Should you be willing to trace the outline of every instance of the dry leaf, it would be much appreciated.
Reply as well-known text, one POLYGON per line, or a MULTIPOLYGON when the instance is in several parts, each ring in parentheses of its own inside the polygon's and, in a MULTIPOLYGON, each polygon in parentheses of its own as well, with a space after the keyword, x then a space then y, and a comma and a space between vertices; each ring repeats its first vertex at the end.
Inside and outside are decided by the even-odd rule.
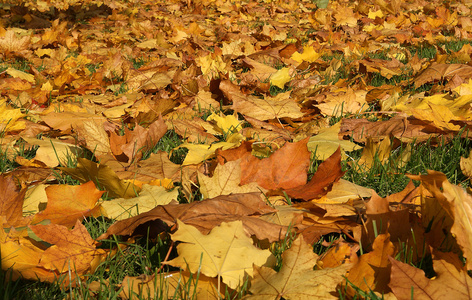
POLYGON ((173 241, 181 241, 182 243, 177 246, 178 257, 166 263, 183 268, 189 268, 190 272, 196 273, 200 270, 205 275, 211 277, 216 277, 234 290, 246 280, 246 274, 253 277, 253 265, 260 266, 264 265, 272 255, 269 250, 262 250, 255 247, 251 238, 244 231, 242 221, 236 221, 228 223, 224 222, 214 229, 207 235, 202 235, 195 227, 186 225, 177 219, 178 229, 175 234, 171 234, 173 241))

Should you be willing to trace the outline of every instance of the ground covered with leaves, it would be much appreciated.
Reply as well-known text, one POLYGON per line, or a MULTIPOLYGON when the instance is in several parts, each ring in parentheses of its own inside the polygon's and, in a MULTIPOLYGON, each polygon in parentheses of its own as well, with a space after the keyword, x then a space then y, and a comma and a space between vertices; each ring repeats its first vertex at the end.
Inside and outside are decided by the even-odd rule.
POLYGON ((289 0, 257 1, 223 0, 153 1, 25 0, 0 3, 0 203, 1 295, 5 299, 344 299, 356 298, 419 299, 470 299, 472 260, 472 197, 469 190, 472 167, 470 132, 472 125, 472 26, 470 1, 337 1, 289 0))

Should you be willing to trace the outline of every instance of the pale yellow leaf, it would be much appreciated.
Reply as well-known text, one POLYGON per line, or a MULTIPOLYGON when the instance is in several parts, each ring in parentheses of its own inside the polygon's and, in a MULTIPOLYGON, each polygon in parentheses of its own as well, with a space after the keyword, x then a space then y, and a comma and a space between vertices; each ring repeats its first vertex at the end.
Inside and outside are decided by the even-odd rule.
POLYGON ((184 224, 177 219, 178 229, 175 234, 172 234, 172 240, 182 242, 177 247, 179 256, 167 263, 173 266, 188 269, 193 273, 201 272, 208 277, 217 277, 234 290, 246 280, 246 275, 253 276, 253 265, 260 266, 264 265, 272 255, 269 250, 263 250, 259 249, 253 245, 253 240, 245 233, 242 221, 224 222, 216 227, 207 235, 203 235, 199 230, 192 226, 184 224))
POLYGON ((126 198, 120 198, 102 202, 101 205, 107 217, 111 219, 120 220, 126 219, 148 211, 159 205, 164 205, 168 204, 174 200, 177 201, 178 194, 178 190, 168 191, 164 187, 145 184, 142 187, 141 191, 137 197, 125 199, 126 198))
POLYGON ((204 199, 213 198, 220 195, 228 195, 234 193, 264 192, 265 190, 257 185, 258 184, 254 182, 244 185, 239 185, 241 180, 241 171, 240 160, 233 161, 230 161, 223 165, 218 165, 214 172, 213 177, 209 177, 198 171, 198 178, 200 185, 200 190, 204 198, 204 199))
POLYGON ((330 127, 325 129, 321 129, 317 135, 311 137, 308 142, 307 146, 309 151, 314 152, 316 155, 318 160, 325 160, 335 152, 340 145, 342 152, 343 156, 345 151, 352 151, 362 148, 354 143, 347 140, 340 140, 338 137, 339 129, 340 131, 341 122, 338 123, 330 127))

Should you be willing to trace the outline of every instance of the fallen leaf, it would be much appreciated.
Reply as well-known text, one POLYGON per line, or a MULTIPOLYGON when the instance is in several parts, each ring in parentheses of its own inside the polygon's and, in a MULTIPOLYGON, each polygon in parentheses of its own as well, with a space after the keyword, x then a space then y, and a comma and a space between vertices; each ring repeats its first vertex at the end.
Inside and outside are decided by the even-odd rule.
POLYGON ((470 288, 472 285, 472 279, 462 267, 462 263, 457 256, 452 253, 442 253, 438 251, 433 253, 433 267, 436 274, 435 278, 431 279, 425 277, 424 271, 408 264, 398 261, 391 257, 389 259, 392 266, 391 275, 389 286, 398 299, 469 299, 471 295, 470 288))
POLYGON ((102 213, 107 217, 114 220, 121 220, 129 218, 145 212, 149 211, 159 205, 164 205, 168 204, 172 201, 177 201, 178 193, 177 188, 172 191, 167 191, 165 187, 145 184, 141 189, 138 196, 133 198, 119 198, 108 201, 104 201, 100 203, 102 209, 102 213))
POLYGON ((373 245, 373 251, 360 256, 359 260, 349 271, 346 278, 349 283, 345 283, 348 295, 352 295, 357 294, 351 284, 366 292, 373 291, 384 293, 389 291, 388 285, 390 276, 390 266, 389 257, 394 255, 395 251, 394 245, 390 241, 390 234, 379 234, 376 238, 373 245))
POLYGON ((336 287, 343 280, 342 275, 347 271, 350 266, 348 263, 335 268, 328 268, 321 270, 313 270, 318 257, 313 251, 312 247, 304 241, 302 237, 298 237, 292 244, 291 247, 282 254, 282 259, 283 263, 279 273, 268 267, 254 267, 254 278, 251 282, 250 295, 245 297, 245 299, 278 299, 283 297, 285 299, 338 299, 336 287))
POLYGON ((63 226, 54 224, 44 225, 30 225, 31 230, 40 238, 53 246, 47 248, 41 256, 41 260, 38 266, 61 273, 73 273, 79 276, 93 271, 99 265, 94 259, 104 257, 106 253, 104 250, 96 248, 95 241, 91 238, 84 225, 82 225, 80 219, 74 224, 74 229, 70 230, 63 226))
POLYGON ((215 153, 217 149, 227 150, 238 146, 238 143, 228 142, 220 142, 209 145, 207 144, 198 144, 184 143, 180 145, 173 149, 174 150, 181 148, 187 148, 189 151, 186 156, 182 165, 184 166, 193 164, 197 164, 214 157, 215 153))
POLYGON ((75 154, 80 153, 80 148, 76 145, 71 144, 52 139, 46 138, 44 136, 42 140, 26 137, 22 137, 28 144, 40 146, 36 153, 35 159, 42 162, 47 166, 52 168, 57 166, 61 164, 66 165, 68 160, 69 160, 75 156, 75 154))
POLYGON ((230 161, 223 165, 218 165, 214 171, 213 176, 209 177, 200 172, 197 173, 200 186, 200 190, 204 198, 204 199, 213 198, 220 195, 228 195, 234 193, 241 193, 264 192, 264 189, 260 187, 254 182, 244 185, 239 185, 241 178, 241 171, 240 160, 236 160, 234 161, 230 161))
POLYGON ((426 83, 435 82, 445 80, 449 80, 457 74, 459 76, 463 79, 468 79, 472 77, 472 67, 464 64, 442 64, 434 63, 415 78, 414 83, 416 88, 417 88, 426 83))
POLYGON ((253 277, 253 265, 260 266, 265 264, 272 255, 269 250, 262 250, 255 247, 251 238, 244 231, 242 221, 236 221, 228 223, 224 222, 214 229, 207 235, 203 235, 194 227, 183 223, 177 219, 178 229, 171 237, 174 241, 181 241, 182 243, 177 246, 179 257, 167 262, 167 264, 185 269, 187 268, 194 274, 200 271, 207 276, 212 277, 216 277, 234 290, 243 283, 247 275, 253 277))
POLYGON ((157 231, 166 229, 160 222, 164 222, 169 226, 173 226, 178 219, 187 224, 195 227, 206 235, 211 229, 225 221, 229 221, 242 220, 246 231, 260 240, 268 239, 271 242, 280 240, 287 231, 287 227, 273 224, 258 218, 261 214, 273 213, 275 210, 266 205, 261 198, 260 193, 235 194, 224 196, 219 196, 215 198, 186 204, 158 206, 150 211, 143 213, 131 218, 116 222, 109 227, 106 233, 101 235, 98 239, 104 239, 111 235, 132 235, 138 227, 143 228, 142 224, 148 224, 152 230, 153 225, 157 231), (153 221, 159 221, 154 224, 153 221))
MULTIPOLYGON (((415 180, 420 180, 427 190, 432 194, 434 198, 444 209, 453 221, 450 231, 460 247, 465 258, 472 258, 472 222, 471 218, 472 214, 472 196, 465 191, 462 187, 451 184, 443 173, 434 171, 428 171, 428 175, 410 175, 409 177, 415 180)), ((472 269, 472 259, 467 259, 467 268, 468 270, 472 269)))
POLYGON ((307 172, 309 163, 310 153, 307 149, 307 139, 294 143, 287 143, 268 158, 259 159, 251 154, 247 154, 241 160, 241 169, 242 175, 240 184, 244 185, 251 182, 257 182, 262 188, 275 190, 279 188, 288 189, 300 186, 306 183, 307 179, 307 172))
MULTIPOLYGON (((165 290, 168 295, 180 296, 182 299, 193 298, 197 300, 215 300, 220 299, 218 292, 216 289, 218 282, 216 278, 211 278, 201 274, 196 275, 188 272, 170 272, 164 276, 160 275, 154 275, 150 276, 146 275, 141 275, 136 277, 126 276, 121 283, 121 291, 119 295, 122 299, 132 299, 137 296, 142 295, 140 296, 146 299, 152 299, 156 297, 160 291, 165 290)), ((221 284, 221 288, 220 293, 224 293, 225 284, 221 284)))
POLYGON ((93 181, 88 182, 78 186, 64 185, 54 185, 50 186, 45 189, 48 200, 46 209, 35 215, 32 222, 34 223, 38 223, 44 220, 49 220, 54 224, 63 225, 67 227, 72 227, 78 220, 81 221, 86 217, 91 216, 100 216, 100 206, 95 205, 104 192, 97 190, 93 181))
POLYGON ((104 164, 98 164, 84 158, 77 158, 77 164, 76 168, 66 168, 62 167, 58 169, 74 178, 78 180, 82 183, 93 181, 96 185, 101 187, 108 191, 112 197, 117 197, 130 198, 134 197, 139 190, 140 189, 131 183, 120 180, 110 167, 104 164))
POLYGON ((362 148, 356 144, 346 140, 341 140, 337 137, 341 127, 341 122, 340 122, 326 129, 322 129, 317 135, 310 137, 307 144, 308 150, 316 155, 316 159, 325 161, 329 157, 340 147, 342 151, 352 151, 362 148))
POLYGON ((13 227, 25 226, 27 220, 23 218, 23 203, 26 191, 24 188, 20 190, 17 187, 13 178, 2 175, 0 177, 0 189, 2 192, 0 196, 0 216, 3 216, 6 223, 1 226, 6 227, 15 226, 13 227))
POLYGON ((290 98, 290 92, 283 93, 279 94, 275 97, 267 97, 263 99, 260 99, 254 96, 247 96, 242 93, 237 86, 228 81, 222 81, 220 84, 220 88, 223 92, 233 103, 232 107, 235 111, 247 116, 261 120, 266 120, 286 117, 291 118, 299 118, 303 116, 303 114, 294 100, 290 98))
POLYGON ((334 183, 338 181, 345 173, 341 169, 341 151, 339 146, 338 149, 332 155, 319 165, 318 169, 308 183, 285 190, 290 197, 307 201, 326 195, 331 189, 334 183))

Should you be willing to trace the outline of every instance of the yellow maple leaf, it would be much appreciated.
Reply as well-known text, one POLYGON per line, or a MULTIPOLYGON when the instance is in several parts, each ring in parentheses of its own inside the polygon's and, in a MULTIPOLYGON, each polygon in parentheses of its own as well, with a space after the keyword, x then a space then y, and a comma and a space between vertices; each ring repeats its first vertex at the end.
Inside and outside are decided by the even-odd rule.
POLYGON ((310 62, 310 63, 315 61, 322 56, 321 55, 321 54, 316 52, 312 46, 305 46, 303 52, 303 53, 296 52, 292 54, 291 58, 296 61, 300 63, 304 61, 310 62))
POLYGON ((253 265, 260 266, 264 265, 272 255, 269 250, 261 250, 253 245, 253 240, 245 233, 242 222, 243 221, 225 222, 214 228, 208 235, 204 235, 194 227, 177 220, 178 228, 175 234, 172 234, 172 240, 182 242, 177 247, 178 257, 166 263, 184 269, 188 268, 190 272, 195 274, 200 271, 205 275, 211 277, 218 277, 218 281, 222 280, 225 284, 234 289, 241 285, 246 280, 246 275, 253 276, 253 265))
POLYGON ((208 55, 203 57, 199 57, 195 59, 197 66, 201 67, 201 68, 203 75, 210 75, 214 78, 218 78, 217 77, 220 72, 224 74, 228 73, 227 72, 226 69, 227 65, 223 60, 221 56, 217 56, 215 57, 211 54, 208 55))
POLYGON ((320 131, 317 135, 310 137, 307 146, 308 150, 316 153, 318 160, 324 160, 331 156, 338 148, 340 146, 343 151, 342 153, 344 155, 344 151, 353 151, 361 148, 360 146, 347 140, 340 140, 338 137, 339 129, 340 131, 341 122, 338 123, 328 128, 320 130, 320 131))
POLYGON ((226 134, 240 131, 242 128, 242 121, 238 120, 237 116, 233 115, 225 115, 221 116, 214 113, 212 113, 207 119, 207 121, 214 121, 216 124, 216 130, 223 134, 226 134))
POLYGON ((26 128, 26 123, 20 119, 26 116, 19 109, 12 109, 7 107, 4 101, 0 101, 0 132, 5 131, 13 131, 22 130, 26 128))
POLYGON ((209 177, 198 171, 198 179, 200 186, 200 190, 204 198, 204 199, 213 198, 220 195, 227 195, 235 193, 247 193, 264 191, 264 189, 258 186, 258 184, 254 182, 240 186, 241 176, 241 172, 240 159, 228 162, 223 165, 218 165, 214 172, 213 177, 209 177))
POLYGON ((270 78, 270 83, 275 86, 280 87, 278 88, 283 89, 286 83, 290 81, 291 80, 290 71, 289 73, 290 69, 285 67, 284 67, 273 74, 270 78))
POLYGON ((121 220, 129 218, 148 211, 159 205, 164 205, 168 204, 174 200, 177 201, 178 194, 178 190, 168 191, 163 186, 155 186, 146 184, 142 187, 141 191, 137 197, 125 199, 126 198, 120 198, 101 202, 102 211, 103 211, 106 217, 116 220, 121 220))
POLYGON ((34 75, 24 72, 18 70, 13 68, 9 67, 5 72, 14 78, 19 78, 28 82, 33 83, 35 82, 34 75))
POLYGON ((62 164, 66 164, 67 161, 77 153, 81 151, 80 148, 75 145, 59 141, 60 140, 45 138, 44 136, 42 140, 26 137, 22 137, 28 144, 40 146, 36 153, 35 159, 44 163, 49 167, 55 167, 62 163, 62 164))
POLYGON ((337 285, 343 281, 343 276, 349 268, 351 264, 344 264, 335 268, 327 268, 323 270, 312 270, 318 258, 318 257, 313 251, 311 246, 304 241, 301 235, 292 243, 291 247, 282 254, 283 265, 278 273, 271 268, 263 267, 255 267, 255 273, 254 278, 251 282, 250 294, 246 299, 277 299, 281 294, 287 299, 338 299, 335 295, 337 285))
POLYGON ((219 142, 210 145, 206 144, 200 144, 184 143, 173 149, 175 150, 181 148, 187 148, 189 151, 182 165, 186 165, 195 164, 202 162, 213 157, 216 150, 220 148, 224 150, 239 146, 239 143, 223 142, 219 142))
POLYGON ((429 109, 425 110, 419 109, 412 109, 411 112, 413 116, 420 120, 431 122, 435 126, 443 130, 447 130, 456 131, 460 130, 461 126, 453 124, 449 121, 460 120, 460 118, 456 117, 450 110, 447 106, 441 105, 429 104, 429 109))

